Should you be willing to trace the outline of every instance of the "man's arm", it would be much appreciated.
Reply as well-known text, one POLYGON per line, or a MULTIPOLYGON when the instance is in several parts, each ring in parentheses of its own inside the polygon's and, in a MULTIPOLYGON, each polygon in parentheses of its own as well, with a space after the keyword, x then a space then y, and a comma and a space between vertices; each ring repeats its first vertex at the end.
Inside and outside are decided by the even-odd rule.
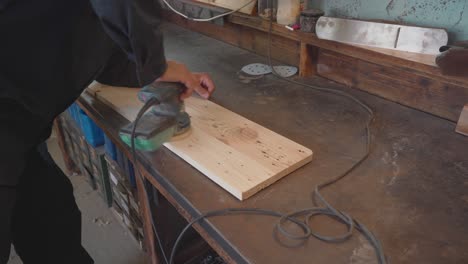
MULTIPOLYGON (((187 87, 186 92, 182 95, 182 99, 186 99, 194 91, 207 99, 215 89, 213 82, 207 74, 193 73, 183 64, 172 61, 166 61, 163 44, 163 36, 160 29, 162 8, 157 1, 149 0, 91 0, 94 9, 106 31, 109 35, 123 50, 131 61, 135 63, 136 73, 140 86, 144 86, 155 81, 178 82, 182 83, 187 87)), ((109 64, 106 69, 113 69, 104 73, 99 79, 112 83, 113 72, 121 70, 120 66, 115 67, 109 64)), ((129 69, 134 65, 126 64, 128 67, 123 67, 129 69)))
POLYGON ((148 0, 91 0, 92 5, 104 28, 107 33, 127 55, 129 59, 135 63, 137 76, 141 86, 149 84, 161 76, 166 70, 167 66, 164 54, 163 41, 163 37, 160 29, 161 21, 161 6, 156 1, 148 0))

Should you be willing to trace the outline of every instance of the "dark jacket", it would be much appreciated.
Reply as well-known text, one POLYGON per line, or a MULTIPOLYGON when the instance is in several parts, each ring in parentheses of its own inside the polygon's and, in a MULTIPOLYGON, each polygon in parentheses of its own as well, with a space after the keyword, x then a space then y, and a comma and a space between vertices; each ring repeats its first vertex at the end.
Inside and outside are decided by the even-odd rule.
POLYGON ((0 0, 0 177, 0 257, 3 244, 9 244, 8 231, 10 211, 14 201, 16 186, 24 168, 26 154, 49 137, 51 124, 54 118, 67 108, 94 79, 110 85, 131 86, 143 86, 157 79, 166 70, 166 63, 163 51, 163 41, 160 29, 160 17, 161 7, 156 0, 14 0, 0 0))

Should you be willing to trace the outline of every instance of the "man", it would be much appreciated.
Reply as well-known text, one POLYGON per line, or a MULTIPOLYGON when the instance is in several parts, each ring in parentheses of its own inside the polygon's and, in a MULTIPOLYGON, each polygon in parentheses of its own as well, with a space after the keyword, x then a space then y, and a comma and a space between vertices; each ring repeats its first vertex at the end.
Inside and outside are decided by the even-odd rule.
POLYGON ((193 90, 208 99, 215 87, 207 75, 191 73, 184 65, 166 60, 163 51, 162 35, 159 29, 161 6, 154 0, 49 0, 0 0, 0 224, 0 263, 7 263, 12 242, 23 263, 94 263, 81 245, 81 214, 75 203, 70 182, 49 157, 43 142, 49 137, 53 119, 70 105, 90 82, 96 80, 109 85, 140 87, 155 81, 182 82, 187 88, 182 98, 190 96, 193 90))

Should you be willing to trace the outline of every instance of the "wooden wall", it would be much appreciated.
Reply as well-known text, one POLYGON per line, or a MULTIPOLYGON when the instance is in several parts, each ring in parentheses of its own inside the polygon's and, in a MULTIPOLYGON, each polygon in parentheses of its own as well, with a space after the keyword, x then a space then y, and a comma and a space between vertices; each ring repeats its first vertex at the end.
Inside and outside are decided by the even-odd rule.
POLYGON ((398 103, 430 113, 449 120, 455 121, 459 118, 461 110, 468 101, 468 88, 431 78, 411 72, 405 71, 395 67, 383 66, 329 51, 321 50, 318 58, 317 71, 318 75, 345 85, 363 90, 370 93, 398 103))

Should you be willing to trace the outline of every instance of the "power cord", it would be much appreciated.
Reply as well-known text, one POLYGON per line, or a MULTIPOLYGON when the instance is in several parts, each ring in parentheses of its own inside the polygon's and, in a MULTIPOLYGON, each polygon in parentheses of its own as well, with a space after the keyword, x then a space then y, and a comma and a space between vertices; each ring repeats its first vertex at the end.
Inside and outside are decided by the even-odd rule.
MULTIPOLYGON (((142 190, 147 201, 150 207, 150 198, 146 189, 145 183, 146 181, 138 166, 137 159, 137 155, 135 146, 136 130, 138 123, 143 115, 148 111, 150 107, 160 104, 159 100, 155 97, 151 97, 148 101, 146 101, 143 107, 139 111, 134 121, 134 127, 133 125, 130 141, 131 139, 131 148, 133 160, 134 167, 137 172, 138 176, 142 182, 143 186, 142 190)), ((152 210, 150 208, 150 214, 152 229, 154 233, 157 240, 158 247, 159 247, 162 253, 165 263, 169 263, 163 246, 162 241, 157 230, 156 225, 153 218, 152 210)))
MULTIPOLYGON (((311 231, 311 235, 322 241, 331 242, 340 242, 348 240, 352 235, 353 227, 362 233, 374 248, 378 260, 380 264, 385 264, 386 260, 382 245, 375 235, 362 224, 345 213, 336 209, 329 203, 325 199, 320 192, 321 189, 335 183, 348 175, 363 163, 369 156, 371 152, 372 137, 370 128, 375 116, 373 110, 363 102, 351 94, 339 90, 321 87, 300 82, 283 77, 277 73, 272 63, 271 48, 272 41, 271 39, 273 24, 273 18, 271 15, 269 20, 268 41, 268 62, 274 76, 280 79, 296 85, 307 87, 319 91, 334 94, 348 99, 354 102, 364 109, 370 117, 366 123, 366 151, 360 160, 343 173, 331 179, 319 184, 314 188, 313 195, 313 203, 317 206, 317 199, 325 207, 317 207, 295 212, 286 215, 280 219, 277 228, 287 237, 294 239, 308 239, 309 235, 298 236, 290 233, 283 229, 281 225, 288 217, 293 217, 306 215, 306 223, 309 227, 309 220, 313 217, 319 215, 325 215, 348 226, 348 231, 340 236, 331 237, 322 235, 311 231)), ((267 1, 271 7, 271 0, 267 1)))
MULTIPOLYGON (((278 238, 279 233, 287 238, 301 242, 305 242, 312 236, 323 241, 333 243, 346 241, 352 236, 354 228, 363 234, 373 247, 377 255, 378 263, 382 264, 386 264, 386 258, 381 243, 374 234, 358 221, 347 214, 334 208, 331 204, 327 202, 320 192, 322 188, 332 185, 350 174, 368 158, 371 152, 371 131, 370 126, 374 119, 374 113, 372 109, 360 100, 350 94, 343 91, 302 83, 297 81, 282 77, 276 72, 272 66, 271 51, 271 36, 272 32, 273 18, 270 16, 270 21, 268 35, 268 62, 272 70, 273 75, 282 80, 319 91, 333 94, 344 97, 354 102, 364 109, 368 113, 369 118, 366 124, 366 151, 362 158, 347 170, 343 173, 331 179, 317 185, 313 191, 313 200, 315 207, 300 210, 287 214, 282 213, 270 210, 255 208, 231 208, 206 212, 196 217, 186 225, 177 238, 172 248, 171 252, 170 259, 168 260, 151 213, 151 221, 158 245, 161 251, 166 264, 173 264, 177 249, 186 232, 195 224, 209 218, 239 214, 248 214, 270 216, 279 218, 274 228, 274 237, 279 243, 283 244, 278 238), (310 219, 319 215, 327 216, 347 226, 347 232, 341 235, 335 236, 325 236, 313 231, 310 226, 310 219), (283 227, 286 222, 290 222, 296 225, 303 231, 302 235, 294 234, 287 230, 283 227), (317 207, 318 202, 322 203, 323 207, 317 207), (305 217, 304 221, 300 220, 299 217, 305 217)), ((138 122, 143 114, 153 105, 160 103, 155 98, 147 101, 138 114, 134 122, 131 138, 131 145, 134 164, 139 176, 143 182, 146 182, 138 167, 137 162, 137 156, 134 142, 136 129, 138 122)), ((207 19, 202 19, 190 18, 174 9, 166 0, 162 0, 168 5, 171 10, 187 19, 195 21, 209 21, 236 12, 254 1, 252 1, 236 10, 229 12, 207 19)), ((146 197, 149 203, 149 196, 145 187, 143 190, 146 197)))
MULTIPOLYGON (((208 212, 199 216, 190 222, 182 231, 176 240, 171 253, 169 261, 163 247, 163 244, 156 227, 151 210, 150 211, 151 222, 154 234, 157 240, 157 243, 166 264, 170 263, 174 263, 174 261, 176 250, 183 237, 193 224, 205 218, 220 216, 239 214, 252 214, 270 216, 278 217, 282 219, 286 219, 295 224, 305 232, 311 235, 311 232, 307 224, 296 219, 289 217, 277 212, 270 210, 251 208, 240 209, 238 208, 226 208, 228 209, 217 210, 208 212)), ((144 184, 146 181, 137 164, 137 156, 135 144, 136 130, 141 117, 148 111, 150 107, 160 104, 160 103, 155 97, 151 97, 143 106, 139 111, 134 121, 130 139, 131 150, 134 167, 138 176, 144 184)), ((149 205, 150 198, 145 186, 143 186, 143 193, 149 205)), ((276 235, 274 239, 277 239, 276 235)))
POLYGON ((234 10, 223 13, 219 15, 214 16, 209 18, 203 19, 205 18, 195 18, 189 17, 185 14, 182 13, 176 9, 170 4, 166 1, 168 0, 163 0, 163 1, 171 10, 172 11, 182 17, 188 20, 199 22, 207 22, 226 16, 241 10, 243 8, 251 4, 257 0, 255 0, 249 1, 249 2, 234 10))

